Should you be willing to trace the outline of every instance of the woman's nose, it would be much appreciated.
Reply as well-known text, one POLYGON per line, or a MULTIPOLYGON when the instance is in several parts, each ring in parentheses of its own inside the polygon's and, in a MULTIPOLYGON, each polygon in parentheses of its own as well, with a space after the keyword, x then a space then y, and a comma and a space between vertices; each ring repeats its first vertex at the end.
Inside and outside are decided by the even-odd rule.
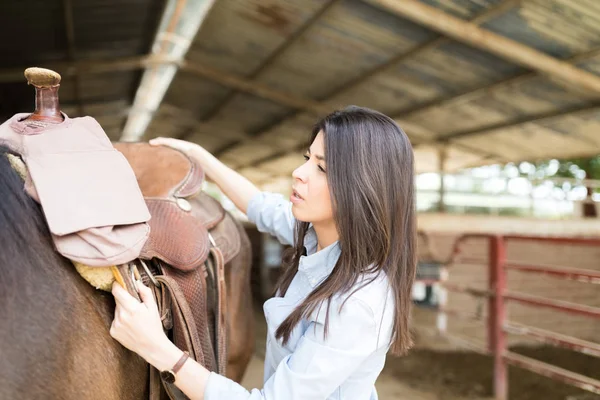
POLYGON ((306 169, 304 168, 306 164, 302 164, 292 172, 292 177, 303 182, 307 181, 306 180, 306 169))

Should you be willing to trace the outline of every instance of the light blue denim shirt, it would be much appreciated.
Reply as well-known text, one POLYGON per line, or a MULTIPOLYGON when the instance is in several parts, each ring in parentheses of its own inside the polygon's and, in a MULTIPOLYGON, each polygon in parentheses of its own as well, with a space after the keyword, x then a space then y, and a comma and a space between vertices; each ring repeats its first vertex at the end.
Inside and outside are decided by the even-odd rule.
MULTIPOLYGON (((240 385, 222 376, 211 372, 205 392, 205 400, 326 400, 373 400, 378 398, 374 384, 384 365, 391 338, 394 314, 394 299, 386 277, 383 273, 351 295, 333 297, 331 304, 328 331, 324 339, 325 307, 298 323, 286 345, 275 338, 276 329, 285 319, 331 272, 340 254, 339 246, 337 242, 317 252, 317 242, 314 230, 310 228, 305 239, 306 256, 302 256, 297 273, 284 297, 275 297, 266 301, 263 306, 267 324, 267 334, 263 389, 246 390, 240 385), (348 297, 340 313, 339 305, 348 297)), ((249 220, 256 224, 259 231, 273 234, 282 244, 292 244, 295 220, 291 210, 291 203, 278 194, 260 193, 251 199, 247 213, 249 220)), ((364 276, 369 279, 374 276, 364 276)))

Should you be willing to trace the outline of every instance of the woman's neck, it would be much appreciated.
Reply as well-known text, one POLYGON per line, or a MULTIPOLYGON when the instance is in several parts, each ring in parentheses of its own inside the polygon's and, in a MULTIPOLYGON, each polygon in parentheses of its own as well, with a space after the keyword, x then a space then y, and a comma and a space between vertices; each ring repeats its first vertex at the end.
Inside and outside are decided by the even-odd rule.
POLYGON ((317 238, 317 252, 329 246, 335 242, 339 240, 339 235, 337 229, 333 221, 329 223, 319 224, 313 223, 313 227, 315 231, 317 238))

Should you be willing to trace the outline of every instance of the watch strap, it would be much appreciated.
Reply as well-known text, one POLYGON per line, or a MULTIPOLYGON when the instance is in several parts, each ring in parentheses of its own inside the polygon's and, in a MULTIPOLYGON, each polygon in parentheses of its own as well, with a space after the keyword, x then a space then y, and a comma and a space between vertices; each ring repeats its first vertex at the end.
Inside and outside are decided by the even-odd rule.
POLYGON ((184 350, 183 354, 176 364, 175 364, 171 370, 174 373, 172 374, 176 374, 182 367, 189 357, 189 352, 185 351, 184 350))

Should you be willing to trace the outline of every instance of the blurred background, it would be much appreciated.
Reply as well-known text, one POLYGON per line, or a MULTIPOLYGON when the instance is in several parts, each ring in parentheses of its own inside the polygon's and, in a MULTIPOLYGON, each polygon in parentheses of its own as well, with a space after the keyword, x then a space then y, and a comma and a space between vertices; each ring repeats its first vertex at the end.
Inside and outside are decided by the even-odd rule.
MULTIPOLYGON (((349 104, 374 108, 393 117, 410 137, 416 157, 419 240, 419 275, 413 291, 416 348, 405 358, 390 357, 377 385, 382 399, 600 399, 600 223, 598 219, 600 192, 600 2, 594 0, 34 0, 0 1, 0 121, 34 108, 34 89, 27 86, 22 71, 35 65, 61 73, 61 109, 71 117, 94 116, 113 141, 145 141, 161 135, 197 142, 264 189, 289 195, 292 171, 301 163, 312 125, 321 116, 349 104)), ((281 268, 282 246, 246 224, 254 249, 253 281, 257 327, 256 353, 243 384, 261 388, 265 332, 261 304, 270 295, 281 268)), ((244 222, 244 217, 215 187, 208 184, 206 189, 244 222)))

